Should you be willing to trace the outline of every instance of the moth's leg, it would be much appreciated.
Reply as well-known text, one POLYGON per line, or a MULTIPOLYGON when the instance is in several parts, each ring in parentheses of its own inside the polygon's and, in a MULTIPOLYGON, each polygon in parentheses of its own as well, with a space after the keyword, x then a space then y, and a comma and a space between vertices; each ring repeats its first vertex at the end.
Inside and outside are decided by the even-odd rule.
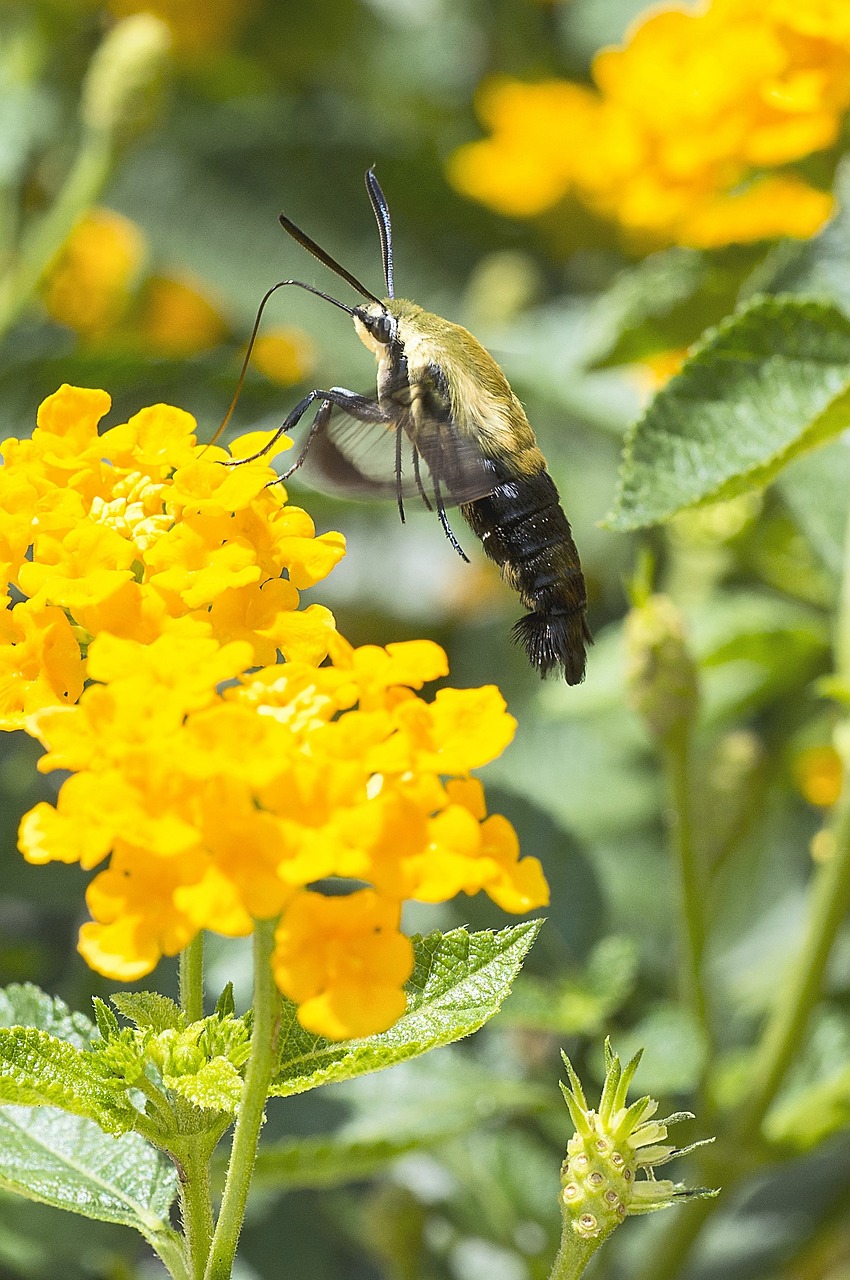
POLYGON ((458 542, 450 526, 446 513, 440 489, 439 480, 436 472, 433 477, 434 481, 436 502, 439 519, 443 529, 449 541, 458 554, 465 562, 469 563, 469 559, 458 542))
POLYGON ((395 459, 395 466, 397 497, 397 505, 401 523, 405 524, 405 514, 402 490, 402 442, 403 430, 399 424, 396 428, 395 459))
POLYGON ((433 507, 425 491, 422 481, 420 471, 420 455, 414 441, 413 446, 413 458, 414 476, 419 493, 427 510, 433 511, 433 507))
POLYGON ((305 441, 294 463, 266 487, 271 487, 288 479, 302 464, 306 458, 310 447, 317 434, 326 427, 334 406, 329 400, 323 400, 314 418, 305 441))
POLYGON ((335 387, 328 390, 314 389, 297 404, 267 443, 253 455, 229 461, 226 465, 239 466, 256 460, 264 455, 273 447, 283 434, 289 433, 298 423, 312 404, 318 400, 326 402, 331 406, 340 408, 354 418, 366 422, 387 421, 387 415, 382 411, 374 400, 343 388, 335 387))

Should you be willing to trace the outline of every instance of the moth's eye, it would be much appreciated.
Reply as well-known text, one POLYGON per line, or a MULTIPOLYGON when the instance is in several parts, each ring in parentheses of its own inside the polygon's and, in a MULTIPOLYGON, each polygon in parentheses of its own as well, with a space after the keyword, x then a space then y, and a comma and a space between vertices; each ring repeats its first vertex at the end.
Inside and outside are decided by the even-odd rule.
POLYGON ((370 317, 368 325, 369 331, 375 340, 383 344, 387 344, 393 339, 393 324, 392 319, 386 312, 374 317, 370 317))

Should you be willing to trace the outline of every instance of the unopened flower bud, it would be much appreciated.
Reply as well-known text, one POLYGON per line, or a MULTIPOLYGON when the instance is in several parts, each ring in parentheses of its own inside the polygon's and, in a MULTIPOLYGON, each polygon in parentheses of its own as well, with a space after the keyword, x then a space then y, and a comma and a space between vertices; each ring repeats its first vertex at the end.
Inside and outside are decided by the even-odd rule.
POLYGON ((118 22, 104 38, 91 61, 82 91, 81 113, 84 124, 95 132, 105 135, 118 144, 130 141, 150 125, 156 115, 168 62, 171 39, 170 31, 164 22, 150 14, 140 13, 118 22))
POLYGON ((561 1086, 575 1127, 561 1171, 561 1207, 565 1228, 586 1241, 602 1241, 626 1216, 646 1213, 667 1207, 684 1198, 716 1194, 702 1189, 691 1190, 654 1176, 654 1168, 703 1143, 680 1150, 657 1140, 666 1138, 669 1124, 690 1117, 686 1112, 661 1120, 652 1119, 658 1104, 647 1096, 628 1106, 627 1091, 640 1059, 640 1053, 624 1067, 606 1042, 606 1078, 598 1110, 589 1109, 582 1087, 568 1059, 564 1057, 571 1087, 561 1086))
POLYGON ((669 598, 663 595, 653 595, 643 604, 632 609, 626 622, 627 667, 626 676, 629 704, 644 720, 653 735, 664 742, 677 732, 695 713, 699 696, 696 664, 686 643, 681 613, 669 598))

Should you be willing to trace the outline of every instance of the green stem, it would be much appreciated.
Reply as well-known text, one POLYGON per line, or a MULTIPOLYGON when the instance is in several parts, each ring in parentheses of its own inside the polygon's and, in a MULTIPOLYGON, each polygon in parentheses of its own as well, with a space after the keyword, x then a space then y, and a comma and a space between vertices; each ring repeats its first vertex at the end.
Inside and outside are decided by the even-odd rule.
MULTIPOLYGON (((842 726, 846 740, 840 744, 844 761, 841 796, 833 824, 834 850, 831 858, 816 870, 810 895, 809 919, 803 944, 778 1001, 765 1026, 750 1075, 754 1083, 752 1089, 730 1118, 723 1138, 727 1149, 740 1148, 757 1137, 763 1120, 797 1054, 811 1014, 822 990, 824 973, 835 937, 850 907, 850 743, 850 723, 842 726)), ((695 1203, 686 1214, 682 1214, 662 1241, 651 1262, 644 1268, 638 1280, 671 1280, 679 1274, 681 1265, 717 1201, 707 1200, 695 1203)), ((834 646, 836 672, 840 680, 850 684, 850 522, 848 518, 844 568, 834 646)), ((723 1177, 726 1189, 740 1177, 738 1170, 728 1168, 723 1177)))
POLYGON ((99 198, 111 171, 114 158, 114 147, 106 135, 91 129, 85 131, 73 165, 54 202, 45 214, 25 232, 17 259, 0 280, 0 338, 10 329, 26 306, 79 218, 99 198))
POLYGON ((702 1032, 708 1054, 712 1042, 710 1022, 704 984, 703 967, 706 933, 704 906, 706 897, 704 879, 698 857, 694 832, 693 805, 691 785, 691 728, 685 725, 664 743, 662 753, 667 785, 670 817, 670 845, 678 866, 684 927, 683 947, 687 998, 702 1032))
POLYGON ((204 942, 203 933, 199 931, 186 948, 180 953, 179 964, 179 987, 181 1008, 188 1024, 202 1019, 204 1015, 203 1004, 204 982, 204 942))
MULTIPOLYGON (((181 1215, 190 1269, 191 1280, 202 1280, 209 1255, 215 1227, 210 1190, 210 1162, 215 1143, 208 1140, 208 1135, 188 1135, 174 1152, 179 1161, 181 1215)), ((204 989, 204 934, 200 930, 179 956, 179 985, 181 1009, 188 1025, 204 1017, 203 997, 204 989)))
POLYGON ((602 1237, 591 1240, 582 1239, 573 1230, 570 1222, 564 1218, 559 1250, 550 1273, 549 1280, 578 1280, 584 1271, 590 1259, 602 1242, 602 1237))
POLYGON ((160 1259, 173 1280, 194 1280, 187 1268, 186 1261, 180 1239, 174 1232, 164 1232, 158 1235, 146 1237, 149 1243, 160 1259))
MULTIPOLYGON (((832 827, 834 844, 832 856, 816 870, 810 898, 809 920, 805 938, 789 979, 782 989, 780 998, 765 1026, 752 1072, 753 1088, 737 1112, 735 1131, 743 1140, 755 1136, 800 1046, 811 1013, 821 994, 824 973, 834 940, 850 906, 850 736, 850 725, 845 718, 837 734, 843 760, 842 788, 832 827)), ((839 681, 850 683, 850 517, 845 532, 844 567, 834 641, 835 670, 839 681)))
POLYGON ((215 1228, 210 1191, 210 1163, 212 1152, 209 1144, 190 1139, 182 1156, 180 1167, 180 1196, 181 1216, 189 1263, 191 1280, 202 1280, 209 1256, 215 1228))
POLYGON ((232 1266, 243 1221, 271 1077, 276 1064, 280 1001, 271 970, 271 956, 274 946, 275 920, 255 922, 254 945, 254 991, 253 1006, 254 1020, 250 1055, 228 1169, 221 1208, 205 1273, 205 1280, 230 1280, 232 1266))
POLYGON ((781 989, 780 998, 767 1022, 751 1072, 754 1086, 739 1110, 735 1133, 742 1141, 756 1136, 766 1113, 801 1046, 810 1015, 821 994, 824 973, 835 937, 850 907, 850 772, 845 766, 842 787, 842 796, 833 829, 834 854, 815 872, 806 937, 789 978, 781 989))
MULTIPOLYGON (((724 1135, 727 1149, 739 1149, 757 1137, 762 1121, 802 1043, 806 1025, 822 990, 823 975, 834 938, 850 907, 850 773, 845 771, 842 800, 834 831, 836 845, 833 857, 817 870, 812 894, 810 917, 805 942, 780 999, 765 1028, 750 1075, 754 1082, 752 1090, 730 1119, 724 1135)), ((660 1242, 651 1262, 639 1273, 639 1280, 674 1280, 704 1224, 718 1203, 714 1200, 702 1200, 683 1211, 660 1242)), ((742 1173, 728 1165, 721 1175, 727 1193, 742 1173)))

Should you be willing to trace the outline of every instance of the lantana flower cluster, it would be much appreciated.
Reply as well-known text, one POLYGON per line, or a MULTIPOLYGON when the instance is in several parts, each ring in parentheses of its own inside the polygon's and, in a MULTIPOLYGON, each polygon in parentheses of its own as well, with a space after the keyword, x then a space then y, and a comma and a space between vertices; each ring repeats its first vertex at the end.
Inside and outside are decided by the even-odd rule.
POLYGON ((258 919, 279 918, 273 966, 279 988, 297 1003, 304 1027, 337 1040, 385 1029, 402 1014, 413 949, 399 927, 404 899, 437 902, 483 889, 507 911, 522 912, 546 903, 547 888, 537 859, 520 857, 515 832, 502 816, 486 816, 482 787, 468 772, 497 756, 516 728, 497 689, 441 689, 430 704, 416 695, 425 683, 448 674, 444 652, 428 641, 354 649, 337 632, 331 611, 316 603, 301 610, 299 593, 325 577, 345 552, 340 533, 317 534, 307 513, 289 504, 265 457, 233 468, 221 464, 254 453, 266 435, 243 436, 232 452, 197 445, 191 415, 173 407, 156 405, 99 435, 98 422, 111 406, 106 392, 63 387, 42 405, 33 439, 4 441, 0 489, 0 555, 9 585, 0 653, 0 728, 24 728, 47 747, 39 768, 70 771, 54 804, 40 802, 21 821, 20 848, 32 864, 59 860, 97 871, 86 892, 92 920, 81 928, 80 950, 93 969, 123 981, 139 979, 206 929, 228 936, 249 935, 258 919))
POLYGON ((450 176, 458 189, 510 216, 534 216, 573 193, 600 214, 618 221, 629 235, 648 244, 676 243, 705 248, 782 236, 809 237, 831 213, 832 198, 783 167, 834 144, 850 101, 850 12, 844 0, 711 0, 694 9, 656 8, 634 25, 623 47, 602 50, 592 62, 593 89, 559 79, 527 84, 507 77, 484 82, 478 97, 478 112, 491 137, 461 147, 450 160, 450 176))
MULTIPOLYGON (((221 303, 191 272, 150 272, 153 250, 138 224, 106 207, 92 207, 77 221, 41 284, 43 307, 52 320, 73 331, 84 345, 151 352, 165 357, 182 358, 210 350, 229 340, 230 328, 221 303)), ((274 383, 288 387, 306 378, 316 361, 310 337, 297 326, 287 325, 268 329, 254 342, 253 368, 274 383)))

